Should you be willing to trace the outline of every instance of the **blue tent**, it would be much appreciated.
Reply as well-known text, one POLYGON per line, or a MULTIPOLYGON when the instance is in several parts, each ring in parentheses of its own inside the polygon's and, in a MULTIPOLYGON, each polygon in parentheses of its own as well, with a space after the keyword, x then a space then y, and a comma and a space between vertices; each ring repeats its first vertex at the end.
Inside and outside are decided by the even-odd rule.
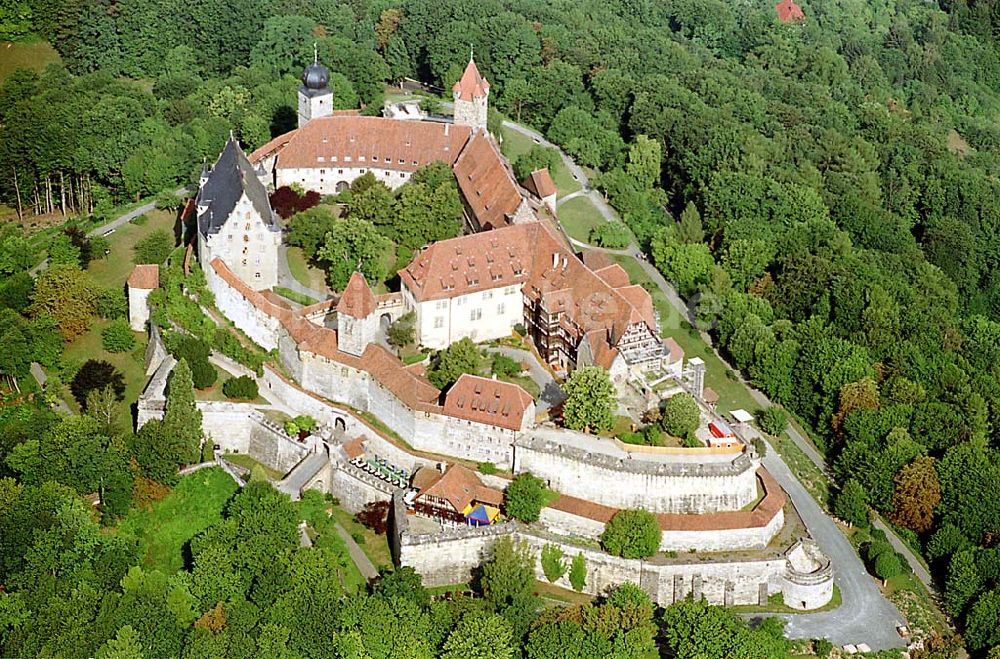
POLYGON ((473 510, 466 515, 466 519, 467 523, 477 526, 488 525, 491 523, 490 516, 488 512, 482 504, 476 506, 473 510))

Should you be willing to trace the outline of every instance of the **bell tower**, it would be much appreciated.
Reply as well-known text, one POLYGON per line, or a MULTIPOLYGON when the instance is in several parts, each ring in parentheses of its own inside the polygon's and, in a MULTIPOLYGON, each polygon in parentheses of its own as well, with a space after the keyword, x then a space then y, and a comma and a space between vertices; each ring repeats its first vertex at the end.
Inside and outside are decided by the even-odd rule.
POLYGON ((314 63, 305 68, 302 77, 302 83, 298 92, 298 126, 301 127, 312 119, 331 116, 333 112, 333 96, 329 86, 330 72, 326 67, 318 63, 318 52, 314 44, 314 63))

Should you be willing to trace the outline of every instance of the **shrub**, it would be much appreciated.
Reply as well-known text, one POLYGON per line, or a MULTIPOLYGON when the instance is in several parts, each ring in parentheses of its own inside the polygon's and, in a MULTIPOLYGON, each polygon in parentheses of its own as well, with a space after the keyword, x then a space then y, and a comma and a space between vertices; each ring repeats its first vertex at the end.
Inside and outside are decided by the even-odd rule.
POLYGON ((500 353, 494 353, 492 357, 492 362, 491 367, 494 374, 500 377, 509 377, 521 374, 522 368, 519 362, 512 358, 500 353))
POLYGON ((72 379, 70 385, 71 392, 81 407, 85 408, 87 396, 91 391, 100 390, 110 385, 119 401, 124 398, 125 385, 122 373, 116 370, 114 366, 104 360, 88 360, 80 368, 72 379))
POLYGON ((224 383, 222 389, 225 396, 236 399, 251 400, 256 398, 259 394, 257 382, 253 379, 247 376, 240 376, 228 380, 224 383))
POLYGON ((148 219, 149 219, 147 215, 140 215, 132 220, 131 223, 137 226, 143 226, 148 223, 148 219))
POLYGON ((564 554, 561 548, 553 544, 545 544, 542 549, 541 554, 541 562, 542 570, 549 582, 555 582, 566 573, 567 567, 563 560, 564 554))
POLYGON ((773 405, 760 412, 757 416, 757 425, 765 432, 771 435, 779 435, 785 430, 788 424, 788 416, 786 411, 779 407, 773 405))
POLYGON ((108 352, 117 353, 127 352, 133 348, 136 342, 135 337, 128 322, 123 319, 115 319, 102 332, 102 342, 103 346, 108 352))
POLYGON ((527 335, 527 330, 525 326, 521 323, 516 323, 513 328, 514 332, 518 334, 519 336, 523 337, 527 335))
POLYGON ((390 506, 389 501, 374 501, 366 504, 363 509, 355 515, 355 520, 359 523, 380 535, 386 533, 388 522, 388 513, 390 506))
POLYGON ((98 315, 106 319, 126 318, 128 310, 127 301, 122 290, 109 288, 99 290, 95 303, 95 310, 98 315))
POLYGON ((821 659, 826 659, 831 654, 833 647, 832 642, 826 639, 814 639, 812 643, 815 655, 821 659))
POLYGON ((661 538, 661 533, 656 516, 646 510, 621 510, 611 518, 601 536, 601 545, 608 553, 625 558, 643 558, 654 555, 658 551, 661 538))
POLYGON ((572 558, 568 578, 573 589, 578 592, 582 592, 586 583, 586 565, 585 560, 582 554, 578 554, 572 558))
POLYGON ((834 513, 843 520, 851 524, 862 527, 867 526, 868 522, 868 516, 867 493, 862 485, 854 479, 848 479, 834 501, 834 513))
POLYGON ((312 417, 307 415, 298 415, 293 418, 293 422, 298 426, 299 430, 311 433, 316 428, 317 424, 316 420, 312 417))
POLYGON ((363 534, 358 532, 351 533, 351 538, 359 545, 365 545, 365 539, 363 534))
POLYGON ((600 224, 591 230, 589 238, 591 243, 595 243, 604 248, 617 249, 621 249, 627 247, 631 242, 631 235, 626 225, 620 222, 613 221, 600 224))
POLYGON ((664 429, 672 435, 679 437, 686 437, 697 429, 700 421, 700 412, 697 403, 692 395, 681 392, 668 399, 664 407, 662 421, 664 429))
POLYGON ((213 385, 218 377, 218 373, 214 367, 206 360, 198 360, 190 362, 193 384, 196 389, 204 389, 213 385))
POLYGON ((482 462, 478 464, 478 471, 485 475, 492 475, 496 473, 497 469, 496 465, 491 462, 482 462))
POLYGON ((884 551, 877 556, 874 565, 875 574, 884 581, 889 579, 902 573, 902 565, 898 556, 895 552, 891 551, 884 551))
POLYGON ((134 250, 133 261, 137 264, 162 264, 170 254, 174 247, 174 238, 167 232, 161 229, 158 229, 136 243, 134 250))
POLYGON ((392 345, 396 347, 400 347, 411 344, 415 341, 415 321, 416 317, 414 312, 408 312, 399 318, 388 327, 387 334, 387 341, 392 345))
POLYGON ((506 514, 510 516, 525 522, 533 522, 538 520, 544 499, 544 485, 542 480, 529 473, 525 472, 516 476, 512 482, 505 488, 504 503, 506 514))

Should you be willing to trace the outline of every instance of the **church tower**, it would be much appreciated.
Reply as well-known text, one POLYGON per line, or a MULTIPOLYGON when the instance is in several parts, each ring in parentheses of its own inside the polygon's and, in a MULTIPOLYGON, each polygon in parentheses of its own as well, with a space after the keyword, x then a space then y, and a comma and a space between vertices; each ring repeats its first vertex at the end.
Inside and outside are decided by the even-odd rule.
POLYGON ((318 54, 314 48, 314 63, 306 67, 302 76, 302 83, 298 92, 298 124, 300 128, 312 119, 332 116, 333 110, 333 95, 328 85, 330 76, 329 70, 325 66, 318 64, 318 54))
POLYGON ((461 125, 466 125, 472 127, 473 131, 486 131, 487 127, 489 84, 480 74, 472 56, 460 80, 453 85, 454 108, 454 123, 461 125))

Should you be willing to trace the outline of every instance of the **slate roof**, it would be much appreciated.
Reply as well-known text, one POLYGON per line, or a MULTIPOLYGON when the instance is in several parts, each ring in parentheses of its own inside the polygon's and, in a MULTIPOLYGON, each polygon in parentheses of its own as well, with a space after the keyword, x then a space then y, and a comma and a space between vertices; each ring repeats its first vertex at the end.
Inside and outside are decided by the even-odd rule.
POLYGON ((254 168, 240 147, 236 139, 231 137, 209 174, 206 181, 198 192, 198 206, 203 209, 198 218, 199 231, 204 235, 218 233, 229 217, 244 192, 264 221, 273 224, 273 216, 266 188, 257 176, 254 168))

